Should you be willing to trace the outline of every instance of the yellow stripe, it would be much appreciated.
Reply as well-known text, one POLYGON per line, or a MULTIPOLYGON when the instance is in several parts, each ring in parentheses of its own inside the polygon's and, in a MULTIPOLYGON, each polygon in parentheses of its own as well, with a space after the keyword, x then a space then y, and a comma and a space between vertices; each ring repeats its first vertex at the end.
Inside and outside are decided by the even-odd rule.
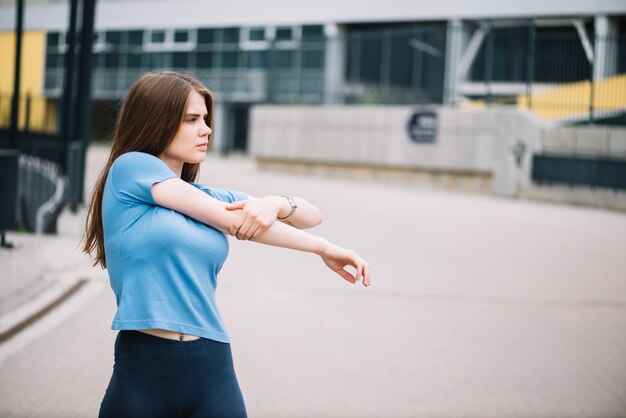
MULTIPOLYGON (((531 94, 531 110, 544 120, 555 120, 587 116, 589 112, 591 99, 591 83, 587 81, 562 84, 550 90, 531 94)), ((594 91, 593 108, 595 112, 610 111, 626 111, 626 74, 622 74, 593 82, 594 91)), ((517 106, 528 109, 528 95, 519 95, 517 99, 517 106)))

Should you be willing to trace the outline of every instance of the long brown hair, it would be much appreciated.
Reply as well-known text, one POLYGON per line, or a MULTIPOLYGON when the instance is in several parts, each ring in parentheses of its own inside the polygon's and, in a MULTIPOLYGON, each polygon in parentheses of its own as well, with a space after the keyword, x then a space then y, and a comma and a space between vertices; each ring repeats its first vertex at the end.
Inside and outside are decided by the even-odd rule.
MULTIPOLYGON (((197 80, 188 75, 169 71, 146 74, 139 78, 129 90, 124 100, 116 122, 109 159, 94 187, 87 214, 85 240, 82 251, 91 255, 95 251, 94 266, 99 263, 102 268, 106 268, 102 214, 102 200, 105 183, 112 164, 120 155, 133 151, 138 151, 158 156, 163 153, 174 137, 182 123, 190 95, 194 90, 204 97, 209 117, 209 126, 213 131, 213 98, 209 90, 197 80)), ((199 164, 184 163, 181 175, 182 181, 193 182, 198 174, 199 164)))

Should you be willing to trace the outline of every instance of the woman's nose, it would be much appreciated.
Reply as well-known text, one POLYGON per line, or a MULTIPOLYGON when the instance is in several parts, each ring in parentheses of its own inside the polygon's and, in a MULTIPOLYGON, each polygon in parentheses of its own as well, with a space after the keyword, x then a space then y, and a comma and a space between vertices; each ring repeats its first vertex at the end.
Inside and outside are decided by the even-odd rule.
POLYGON ((203 121, 203 123, 200 130, 201 134, 201 136, 210 135, 212 131, 210 127, 205 123, 203 121))

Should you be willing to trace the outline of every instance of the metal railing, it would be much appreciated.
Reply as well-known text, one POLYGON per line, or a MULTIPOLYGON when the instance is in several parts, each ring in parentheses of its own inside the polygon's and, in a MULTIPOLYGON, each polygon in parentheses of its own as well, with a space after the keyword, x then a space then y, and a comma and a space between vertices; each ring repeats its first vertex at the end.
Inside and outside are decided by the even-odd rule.
POLYGON ((626 35, 597 36, 579 27, 537 28, 532 25, 506 30, 488 25, 483 28, 482 40, 465 78, 460 80, 456 96, 465 98, 475 105, 513 105, 530 110, 543 120, 554 124, 589 123, 598 122, 620 124, 626 124, 626 35))
POLYGON ((67 180, 61 173, 60 167, 56 164, 33 156, 21 155, 18 164, 17 223, 29 231, 39 234, 56 232, 56 224, 57 218, 64 205, 65 200, 67 180))

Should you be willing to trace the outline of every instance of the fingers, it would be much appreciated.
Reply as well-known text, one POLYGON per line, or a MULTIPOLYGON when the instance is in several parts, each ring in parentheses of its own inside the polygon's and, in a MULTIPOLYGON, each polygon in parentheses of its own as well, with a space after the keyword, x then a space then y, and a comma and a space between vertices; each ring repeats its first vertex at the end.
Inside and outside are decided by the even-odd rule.
POLYGON ((249 239, 257 238, 260 235, 268 229, 270 225, 269 225, 265 223, 261 223, 257 229, 251 235, 249 239))
POLYGON ((241 227, 245 221, 246 217, 243 213, 242 214, 231 226, 229 233, 232 236, 236 236, 236 235, 241 227))
POLYGON ((248 215, 243 223, 236 233, 237 239, 242 240, 249 240, 262 234, 271 224, 255 215, 248 215))
POLYGON ((352 266, 356 269, 356 281, 363 280, 363 286, 367 287, 371 284, 371 280, 369 270, 369 266, 365 260, 364 260, 355 253, 350 261, 352 266))
POLYGON ((355 265, 357 271, 356 276, 356 281, 358 281, 362 278, 363 272, 363 263, 361 262, 356 262, 355 265))
POLYGON ((249 235, 250 235, 249 232, 252 227, 254 223, 253 219, 249 216, 247 216, 244 222, 238 230, 236 234, 236 238, 240 240, 247 240, 249 235))
POLYGON ((224 207, 228 210, 234 210, 243 209, 247 201, 236 201, 225 206, 227 207, 224 207))
POLYGON ((367 262, 358 256, 354 256, 356 257, 352 260, 353 266, 357 269, 356 277, 356 281, 362 280, 363 286, 367 287, 371 285, 371 279, 369 270, 369 266, 367 262))
POLYGON ((363 286, 368 287, 372 284, 372 280, 370 277, 370 268, 369 263, 368 265, 367 262, 363 264, 363 286))
POLYGON ((343 278, 347 281, 353 284, 357 281, 356 280, 355 277, 342 268, 336 271, 342 278, 343 278))

